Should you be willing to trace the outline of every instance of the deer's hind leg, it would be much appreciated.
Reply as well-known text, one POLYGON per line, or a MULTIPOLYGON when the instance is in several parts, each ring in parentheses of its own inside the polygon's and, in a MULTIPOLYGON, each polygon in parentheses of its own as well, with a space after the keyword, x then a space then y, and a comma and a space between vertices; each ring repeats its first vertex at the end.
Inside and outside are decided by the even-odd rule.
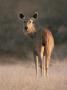
POLYGON ((48 75, 48 69, 50 62, 51 53, 46 53, 45 56, 45 71, 47 77, 48 75))

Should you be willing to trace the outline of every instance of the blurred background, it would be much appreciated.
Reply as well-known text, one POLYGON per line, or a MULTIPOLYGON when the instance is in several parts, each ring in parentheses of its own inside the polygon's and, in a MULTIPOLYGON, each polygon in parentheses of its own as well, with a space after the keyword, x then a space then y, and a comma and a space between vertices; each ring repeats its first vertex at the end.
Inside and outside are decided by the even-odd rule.
POLYGON ((58 43, 58 45, 63 43, 67 41, 67 0, 0 0, 0 55, 5 54, 15 55, 21 57, 27 57, 29 53, 27 52, 29 52, 30 42, 23 34, 23 28, 22 26, 23 24, 21 20, 19 20, 18 16, 20 12, 24 13, 24 15, 29 16, 33 15, 34 12, 37 11, 39 12, 39 18, 38 20, 41 27, 43 27, 47 25, 50 25, 52 28, 52 32, 54 36, 56 46, 58 43))

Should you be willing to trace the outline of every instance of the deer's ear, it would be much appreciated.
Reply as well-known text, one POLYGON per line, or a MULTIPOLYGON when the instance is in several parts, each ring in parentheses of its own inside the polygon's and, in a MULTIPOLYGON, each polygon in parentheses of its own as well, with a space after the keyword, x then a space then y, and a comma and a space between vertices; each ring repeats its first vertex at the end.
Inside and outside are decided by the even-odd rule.
POLYGON ((37 19, 38 17, 38 12, 35 12, 33 16, 34 19, 37 19))
POLYGON ((24 17, 24 16, 21 12, 19 15, 20 20, 21 19, 25 18, 24 17))

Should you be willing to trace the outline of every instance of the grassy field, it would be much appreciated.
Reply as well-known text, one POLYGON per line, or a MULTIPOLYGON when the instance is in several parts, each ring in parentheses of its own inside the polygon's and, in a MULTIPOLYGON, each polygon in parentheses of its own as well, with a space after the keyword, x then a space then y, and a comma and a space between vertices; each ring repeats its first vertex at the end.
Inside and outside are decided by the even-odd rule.
POLYGON ((29 49, 27 48, 31 47, 32 49, 32 44, 30 44, 30 41, 24 36, 23 31, 23 21, 19 19, 19 13, 22 12, 26 17, 26 19, 28 15, 29 16, 31 17, 35 11, 38 11, 39 14, 38 21, 40 27, 45 27, 46 25, 50 25, 52 28, 52 32, 54 36, 56 43, 58 42, 59 44, 64 41, 67 41, 67 4, 67 0, 0 0, 0 90, 67 90, 67 43, 55 47, 51 60, 51 61, 48 73, 48 78, 44 77, 41 77, 39 72, 38 78, 36 77, 34 61, 33 58, 33 56, 29 54, 29 49), (61 30, 59 28, 63 26, 64 27, 63 30, 61 28, 61 30), (26 57, 29 56, 27 55, 32 56, 31 58, 26 57), (61 33, 62 30, 64 32, 61 33), (60 31, 60 33, 58 33, 59 31, 60 31), (66 38, 63 38, 64 37, 66 38))
POLYGON ((67 56, 66 58, 67 54, 66 56, 67 52, 67 47, 64 45, 60 45, 62 46, 57 46, 54 50, 52 57, 52 61, 51 61, 48 73, 48 78, 44 77, 41 77, 39 73, 38 78, 36 77, 35 70, 34 60, 32 59, 24 61, 25 60, 18 59, 18 58, 5 55, 4 56, 0 56, 0 90, 67 90, 67 56))

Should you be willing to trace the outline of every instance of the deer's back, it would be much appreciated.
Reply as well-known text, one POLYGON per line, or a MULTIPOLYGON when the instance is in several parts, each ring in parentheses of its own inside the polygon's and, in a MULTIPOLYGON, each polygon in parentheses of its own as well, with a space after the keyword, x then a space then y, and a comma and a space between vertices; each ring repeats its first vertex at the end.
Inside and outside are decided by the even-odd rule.
POLYGON ((47 30, 49 29, 45 29, 43 30, 42 39, 42 43, 45 47, 45 49, 49 50, 47 51, 51 50, 50 51, 54 48, 54 39, 52 34, 51 31, 47 30))

